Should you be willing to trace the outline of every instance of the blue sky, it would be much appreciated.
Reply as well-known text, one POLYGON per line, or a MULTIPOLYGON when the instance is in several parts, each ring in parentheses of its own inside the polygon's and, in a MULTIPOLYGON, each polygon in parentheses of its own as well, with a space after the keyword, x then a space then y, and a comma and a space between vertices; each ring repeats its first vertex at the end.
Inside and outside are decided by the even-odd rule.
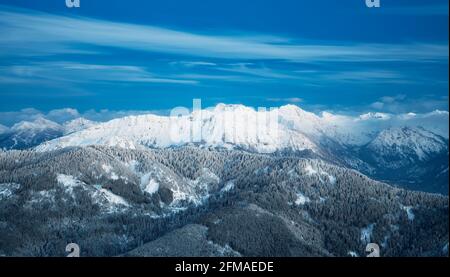
POLYGON ((83 111, 92 110, 162 110, 181 105, 190 107, 193 98, 201 98, 205 107, 222 102, 271 107, 292 103, 313 111, 324 110, 351 112, 379 111, 384 112, 428 112, 436 109, 448 110, 448 0, 381 0, 381 8, 367 8, 364 0, 317 0, 199 1, 81 0, 81 8, 67 9, 64 0, 0 0, 0 111, 14 111, 31 108, 47 111, 68 107, 83 111))

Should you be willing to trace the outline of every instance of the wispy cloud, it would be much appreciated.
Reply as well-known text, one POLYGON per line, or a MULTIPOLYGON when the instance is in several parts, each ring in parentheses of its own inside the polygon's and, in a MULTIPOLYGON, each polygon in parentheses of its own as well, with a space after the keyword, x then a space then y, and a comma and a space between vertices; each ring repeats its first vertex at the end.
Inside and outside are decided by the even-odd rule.
POLYGON ((62 53, 93 52, 100 51, 92 46, 115 47, 143 51, 186 55, 199 57, 235 59, 264 59, 294 61, 298 62, 313 61, 393 61, 448 60, 448 44, 425 44, 421 43, 401 44, 344 44, 340 45, 324 44, 318 45, 296 43, 286 38, 266 36, 259 37, 242 35, 226 36, 199 34, 150 26, 112 22, 87 18, 80 18, 59 16, 36 12, 11 10, 6 8, 0 8, 0 45, 0 55, 6 56, 15 55, 45 55, 62 53))
POLYGON ((249 75, 272 79, 292 79, 297 77, 279 70, 274 70, 270 68, 263 66, 256 66, 250 63, 237 63, 235 64, 231 64, 217 68, 218 70, 232 72, 236 73, 249 75))
POLYGON ((287 103, 296 103, 294 104, 300 103, 304 101, 302 98, 296 97, 289 97, 287 98, 268 98, 265 100, 270 102, 287 103))
POLYGON ((380 70, 354 70, 352 71, 344 71, 328 73, 323 74, 322 78, 335 81, 344 82, 354 82, 377 83, 411 83, 412 81, 405 76, 397 72, 392 71, 380 70))
POLYGON ((207 74, 195 73, 184 73, 182 74, 177 74, 173 75, 174 78, 181 79, 197 80, 198 82, 205 81, 211 81, 232 82, 261 82, 265 81, 264 79, 253 77, 248 77, 240 75, 235 75, 229 74, 231 75, 221 74, 211 73, 207 74))
MULTIPOLYGON (((122 96, 125 90, 156 91, 154 83, 164 92, 179 93, 179 85, 185 85, 186 94, 200 94, 206 97, 224 97, 223 102, 228 102, 232 99, 238 102, 253 95, 258 95, 258 102, 272 102, 276 104, 299 103, 310 106, 315 102, 322 108, 340 105, 349 109, 357 108, 381 111, 428 111, 436 109, 448 109, 448 99, 439 99, 448 87, 448 41, 412 41, 401 43, 362 43, 355 41, 304 40, 298 38, 241 32, 231 30, 198 32, 108 21, 84 17, 64 16, 0 6, 0 95, 6 99, 39 98, 41 94, 50 97, 76 97, 80 95, 92 94, 107 107, 110 103, 106 91, 122 96), (418 104, 412 99, 391 99, 379 97, 376 90, 380 88, 383 94, 407 93, 416 97, 426 85, 427 92, 436 94, 429 99, 421 99, 418 104), (358 94, 364 86, 371 92, 363 95, 357 100, 326 96, 345 91, 358 94), (117 86, 123 83, 127 86, 117 86)), ((439 13, 443 10, 430 7, 425 13, 439 13)), ((421 12, 411 7, 406 13, 421 12)))
POLYGON ((150 83, 188 84, 197 84, 197 81, 193 80, 167 78, 148 72, 145 68, 136 66, 88 64, 68 62, 41 62, 22 65, 0 66, 0 72, 3 78, 0 78, 0 83, 35 83, 37 82, 44 83, 45 81, 71 83, 96 82, 127 82, 150 83))
POLYGON ((212 66, 216 66, 217 64, 212 62, 200 61, 173 61, 175 62, 171 62, 168 64, 176 66, 179 65, 186 67, 200 67, 205 66, 207 67, 212 66))

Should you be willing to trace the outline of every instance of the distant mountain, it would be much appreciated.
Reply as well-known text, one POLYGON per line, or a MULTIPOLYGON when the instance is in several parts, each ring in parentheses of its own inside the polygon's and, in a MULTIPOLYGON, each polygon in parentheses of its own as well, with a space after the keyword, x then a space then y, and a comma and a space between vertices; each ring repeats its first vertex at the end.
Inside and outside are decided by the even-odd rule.
POLYGON ((64 123, 65 124, 59 124, 43 117, 39 117, 33 121, 22 121, 9 128, 0 125, 0 149, 8 150, 13 149, 27 149, 38 145, 44 142, 63 136, 63 135, 72 133, 95 125, 95 122, 82 118, 75 119, 64 123))
POLYGON ((419 161, 427 161, 435 155, 443 152, 448 149, 448 140, 422 128, 414 128, 404 127, 402 128, 391 128, 381 131, 370 143, 365 146, 365 150, 373 154, 373 158, 384 167, 394 168, 403 166, 409 163, 419 161))
POLYGON ((0 255, 13 256, 64 256, 67 242, 73 241, 80 245, 83 256, 306 256, 366 256, 365 247, 370 241, 380 245, 382 256, 446 256, 445 247, 448 243, 448 196, 403 190, 371 179, 356 171, 315 159, 306 159, 293 156, 280 156, 214 148, 184 147, 157 149, 139 146, 135 150, 116 147, 89 146, 62 149, 48 152, 26 151, 0 151, 0 255))
POLYGON ((129 149, 135 149, 139 146, 154 148, 163 148, 193 145, 231 149, 240 149, 252 152, 268 154, 295 155, 318 158, 338 165, 352 168, 378 179, 412 189, 448 194, 448 127, 442 127, 444 122, 448 122, 448 112, 435 112, 425 115, 408 114, 395 116, 390 114, 374 113, 363 114, 357 117, 342 116, 324 112, 320 116, 303 110, 297 106, 289 105, 265 112, 240 105, 228 105, 220 104, 216 107, 177 117, 150 115, 130 116, 116 119, 90 127, 44 143, 36 147, 36 151, 50 151, 67 147, 95 145, 117 146, 129 149), (423 128, 424 123, 430 130, 423 128))
POLYGON ((5 149, 24 149, 32 147, 38 145, 43 142, 62 136, 64 134, 64 130, 62 126, 54 122, 41 117, 33 121, 23 121, 14 125, 4 133, 0 133, 0 148, 5 149))
MULTIPOLYGON (((358 149, 358 157, 370 166, 372 171, 370 175, 378 179, 386 180, 410 189, 423 190, 448 194, 448 150, 449 140, 442 137, 420 127, 416 128, 403 127, 401 128, 390 128, 382 131, 369 143, 358 149)), ((361 169, 362 173, 367 170, 361 169)))

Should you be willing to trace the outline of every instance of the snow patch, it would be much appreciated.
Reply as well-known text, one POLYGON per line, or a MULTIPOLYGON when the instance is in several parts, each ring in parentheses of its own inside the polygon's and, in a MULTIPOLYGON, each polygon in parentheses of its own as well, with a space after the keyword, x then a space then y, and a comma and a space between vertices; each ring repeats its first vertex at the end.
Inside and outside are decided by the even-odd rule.
POLYGON ((129 168, 132 172, 137 173, 138 173, 138 170, 137 169, 139 165, 139 162, 135 160, 132 160, 124 164, 128 167, 128 170, 129 168))
POLYGON ((298 205, 302 205, 307 204, 305 203, 312 201, 308 197, 301 193, 297 193, 297 199, 295 200, 295 204, 298 205))
MULTIPOLYGON (((58 174, 57 177, 57 182, 62 185, 67 193, 73 196, 73 190, 77 187, 81 187, 89 191, 90 195, 96 201, 102 206, 106 208, 107 210, 112 212, 117 211, 116 206, 121 206, 128 207, 129 205, 126 200, 119 196, 106 189, 102 188, 100 185, 88 186, 83 182, 78 180, 74 177, 70 175, 58 174)), ((42 197, 49 197, 47 190, 40 192, 42 197)), ((108 170, 107 165, 104 169, 108 170)))
POLYGON ((0 186, 0 201, 9 197, 16 191, 20 188, 20 184, 14 183, 1 183, 0 186))
POLYGON ((148 174, 144 174, 141 178, 141 186, 142 190, 150 194, 152 194, 156 193, 159 189, 160 185, 155 179, 151 178, 152 173, 146 173, 148 174))
POLYGON ((119 178, 117 174, 113 172, 111 174, 111 179, 114 180, 118 180, 119 178))
POLYGON ((110 212, 114 212, 117 211, 117 206, 129 207, 130 206, 127 201, 118 195, 113 193, 107 189, 101 188, 93 194, 94 198, 100 198, 106 200, 107 207, 110 212))
POLYGON ((442 249, 442 251, 444 255, 448 255, 449 253, 449 248, 448 250, 449 246, 449 243, 447 242, 442 249))
POLYGON ((31 204, 46 202, 50 202, 52 205, 55 201, 55 196, 56 190, 54 189, 50 189, 52 190, 38 191, 33 191, 31 195, 31 199, 27 202, 26 206, 28 207, 32 207, 28 205, 31 204))
POLYGON ((371 242, 371 239, 373 231, 375 224, 373 223, 371 224, 370 224, 366 227, 361 229, 361 234, 360 239, 363 243, 367 244, 371 242))
POLYGON ((103 188, 98 191, 107 199, 107 200, 110 204, 117 205, 122 205, 127 207, 129 206, 128 202, 121 197, 117 195, 106 189, 103 188))
POLYGON ((304 169, 305 169, 307 175, 314 175, 318 173, 315 169, 313 169, 311 165, 307 165, 304 169))
POLYGON ((234 189, 235 185, 234 186, 234 182, 230 181, 228 182, 227 182, 225 186, 221 189, 221 192, 227 192, 233 189, 234 189))
POLYGON ((102 164, 101 168, 102 166, 102 168, 105 172, 105 173, 109 174, 112 170, 112 167, 110 165, 102 164))
POLYGON ((233 256, 237 256, 240 257, 242 256, 239 252, 235 250, 227 244, 223 247, 211 241, 209 241, 207 242, 216 246, 219 253, 219 256, 228 256, 231 254, 233 254, 233 256))
POLYGON ((413 211, 413 207, 411 206, 405 206, 401 205, 401 209, 405 211, 409 220, 412 221, 415 219, 415 215, 413 211))
POLYGON ((57 182, 62 185, 67 193, 72 194, 75 187, 81 186, 83 184, 74 177, 69 175, 59 174, 57 176, 57 182))
POLYGON ((104 164, 102 164, 102 168, 105 172, 105 173, 110 175, 110 179, 114 180, 118 180, 119 178, 119 177, 116 173, 111 170, 113 170, 112 166, 104 164))
POLYGON ((319 179, 322 183, 326 183, 325 182, 322 178, 322 176, 325 176, 328 180, 329 183, 333 185, 336 183, 336 177, 321 169, 314 169, 309 163, 304 169, 307 175, 310 176, 314 175, 318 175, 319 179))

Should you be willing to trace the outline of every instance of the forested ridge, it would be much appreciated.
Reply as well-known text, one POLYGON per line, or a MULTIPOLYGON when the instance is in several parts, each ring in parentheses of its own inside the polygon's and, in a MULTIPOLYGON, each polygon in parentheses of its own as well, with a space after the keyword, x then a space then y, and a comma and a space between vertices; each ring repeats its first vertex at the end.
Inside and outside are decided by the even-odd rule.
POLYGON ((144 255, 160 255, 239 256, 343 256, 354 255, 365 256, 365 247, 370 241, 379 244, 383 256, 448 256, 448 196, 403 190, 373 180, 354 170, 336 166, 320 160, 293 155, 274 155, 250 153, 245 151, 192 147, 160 149, 139 148, 134 150, 111 147, 91 146, 38 153, 34 151, 9 151, 0 153, 0 254, 8 256, 65 256, 65 245, 70 242, 78 242, 83 256, 144 255), (168 245, 164 251, 154 252, 158 245, 168 245), (192 241, 186 241, 190 233, 192 241))

